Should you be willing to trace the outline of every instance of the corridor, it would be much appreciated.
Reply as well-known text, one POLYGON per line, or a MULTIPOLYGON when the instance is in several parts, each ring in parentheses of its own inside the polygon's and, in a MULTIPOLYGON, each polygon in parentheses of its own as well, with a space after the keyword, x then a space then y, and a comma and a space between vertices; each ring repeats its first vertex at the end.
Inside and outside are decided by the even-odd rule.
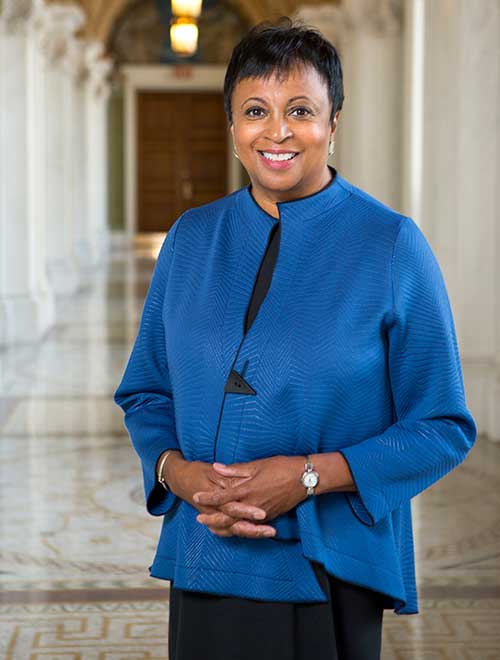
MULTIPOLYGON (((104 268, 94 274, 88 287, 71 298, 58 302, 57 323, 41 342, 0 351, 0 462, 2 539, 0 573, 0 659, 17 660, 32 658, 99 660, 167 659, 168 583, 148 577, 161 521, 146 514, 140 468, 122 422, 122 414, 111 399, 134 340, 143 301, 159 246, 158 242, 144 244, 132 251, 115 250, 104 268)), ((500 633, 497 624, 500 615, 499 526, 500 445, 478 438, 476 450, 448 477, 413 500, 416 557, 420 595, 420 616, 407 617, 384 611, 383 660, 493 660, 500 653, 500 633)))

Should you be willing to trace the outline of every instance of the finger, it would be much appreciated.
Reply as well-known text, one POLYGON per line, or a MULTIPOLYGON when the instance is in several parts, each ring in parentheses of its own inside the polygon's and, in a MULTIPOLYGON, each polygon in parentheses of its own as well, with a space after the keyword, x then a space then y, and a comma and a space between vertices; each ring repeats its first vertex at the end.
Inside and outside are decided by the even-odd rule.
POLYGON ((239 520, 228 528, 236 535, 250 538, 269 537, 276 535, 276 529, 269 525, 257 525, 250 522, 249 521, 239 520))
POLYGON ((230 525, 235 523, 238 519, 226 514, 222 512, 217 512, 209 514, 198 514, 196 519, 199 523, 219 528, 220 527, 229 527, 230 525))
POLYGON ((251 520, 262 520, 267 516, 266 511, 262 508, 240 502, 234 501, 220 506, 220 508, 223 512, 235 518, 245 518, 251 520))
POLYGON ((225 475, 230 476, 252 476, 253 471, 248 465, 242 464, 238 464, 226 465, 221 463, 215 462, 212 467, 218 472, 225 475))
POLYGON ((218 536, 224 537, 228 537, 236 535, 228 528, 216 528, 208 527, 209 530, 214 534, 218 536))
POLYGON ((214 506, 219 506, 233 500, 237 500, 240 498, 246 497, 250 492, 247 487, 240 486, 232 488, 228 488, 224 490, 208 491, 198 491, 193 496, 194 501, 200 504, 214 506))

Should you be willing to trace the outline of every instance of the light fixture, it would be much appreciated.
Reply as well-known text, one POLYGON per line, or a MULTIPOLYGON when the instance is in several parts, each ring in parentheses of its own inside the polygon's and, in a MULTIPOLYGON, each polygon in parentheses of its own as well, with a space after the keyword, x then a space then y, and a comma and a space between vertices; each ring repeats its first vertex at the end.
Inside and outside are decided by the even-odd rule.
POLYGON ((202 7, 202 0, 171 0, 172 14, 178 17, 184 17, 197 18, 200 16, 202 7))
POLYGON ((170 36, 172 49, 178 56, 190 56, 196 52, 198 43, 198 27, 194 19, 183 17, 179 17, 172 20, 170 27, 170 36))

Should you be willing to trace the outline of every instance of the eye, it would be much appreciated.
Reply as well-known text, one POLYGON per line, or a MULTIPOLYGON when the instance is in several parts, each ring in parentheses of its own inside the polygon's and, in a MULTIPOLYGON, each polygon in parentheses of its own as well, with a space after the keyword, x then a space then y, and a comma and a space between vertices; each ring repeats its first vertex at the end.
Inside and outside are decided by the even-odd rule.
POLYGON ((245 111, 245 115, 248 116, 253 117, 257 117, 262 116, 257 114, 253 114, 252 115, 253 111, 263 112, 263 109, 259 107, 255 106, 250 108, 249 108, 245 111))
POLYGON ((292 112, 301 111, 299 115, 297 116, 302 117, 307 116, 312 114, 310 110, 308 108, 301 106, 302 107, 297 107, 292 110, 292 112))

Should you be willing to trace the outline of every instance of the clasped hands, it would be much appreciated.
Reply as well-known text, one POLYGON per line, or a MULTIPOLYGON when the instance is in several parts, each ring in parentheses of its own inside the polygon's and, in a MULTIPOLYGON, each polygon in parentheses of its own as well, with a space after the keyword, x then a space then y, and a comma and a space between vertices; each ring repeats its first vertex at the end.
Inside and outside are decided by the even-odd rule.
POLYGON ((265 523, 290 510, 307 496, 306 490, 300 482, 300 476, 303 472, 304 460, 303 456, 285 456, 279 455, 247 462, 225 465, 217 462, 210 464, 197 461, 185 462, 183 483, 190 486, 179 489, 184 491, 184 498, 200 511, 196 519, 200 523, 205 524, 214 534, 225 537, 234 535, 252 538, 276 535, 275 528, 265 523))

